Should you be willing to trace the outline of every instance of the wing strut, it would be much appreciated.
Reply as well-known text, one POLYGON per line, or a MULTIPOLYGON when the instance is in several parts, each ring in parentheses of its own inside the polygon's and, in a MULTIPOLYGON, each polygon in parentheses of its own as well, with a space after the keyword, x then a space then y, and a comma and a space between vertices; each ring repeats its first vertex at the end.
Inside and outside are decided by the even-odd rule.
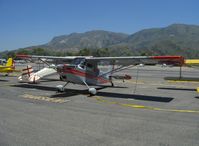
POLYGON ((139 72, 139 66, 137 66, 136 79, 135 86, 133 92, 134 95, 137 89, 137 84, 139 72))

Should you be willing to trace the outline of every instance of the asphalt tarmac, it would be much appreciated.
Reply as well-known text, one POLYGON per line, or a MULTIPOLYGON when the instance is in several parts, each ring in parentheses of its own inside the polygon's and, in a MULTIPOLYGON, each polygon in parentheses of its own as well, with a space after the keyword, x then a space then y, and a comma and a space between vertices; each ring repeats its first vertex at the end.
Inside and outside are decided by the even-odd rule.
MULTIPOLYGON (((166 77, 179 77, 179 68, 175 67, 168 67, 164 68, 160 67, 146 67, 146 66, 123 71, 121 74, 128 74, 132 76, 132 79, 124 82, 121 80, 114 80, 115 87, 111 88, 109 84, 97 88, 99 93, 95 96, 90 97, 85 86, 79 85, 69 84, 64 93, 56 93, 56 86, 65 83, 60 81, 56 80, 57 76, 49 77, 48 79, 42 80, 40 84, 32 84, 18 83, 16 76, 12 75, 8 77, 0 76, 0 146, 46 146, 44 145, 53 146, 137 146, 199 146, 199 96, 195 89, 199 86, 197 81, 188 82, 184 81, 168 81, 163 79, 166 77)), ((182 76, 185 77, 197 78, 199 74, 199 70, 183 68, 182 76)))

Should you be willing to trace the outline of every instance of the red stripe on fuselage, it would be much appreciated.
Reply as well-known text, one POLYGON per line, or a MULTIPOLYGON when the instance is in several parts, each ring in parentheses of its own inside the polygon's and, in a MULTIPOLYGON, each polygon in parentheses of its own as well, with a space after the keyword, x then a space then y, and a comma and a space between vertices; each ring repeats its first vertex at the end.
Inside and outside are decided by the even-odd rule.
POLYGON ((64 73, 67 73, 65 74, 69 73, 74 75, 83 77, 91 79, 97 79, 101 84, 110 82, 110 81, 102 77, 100 77, 86 73, 82 71, 71 68, 65 68, 64 73))

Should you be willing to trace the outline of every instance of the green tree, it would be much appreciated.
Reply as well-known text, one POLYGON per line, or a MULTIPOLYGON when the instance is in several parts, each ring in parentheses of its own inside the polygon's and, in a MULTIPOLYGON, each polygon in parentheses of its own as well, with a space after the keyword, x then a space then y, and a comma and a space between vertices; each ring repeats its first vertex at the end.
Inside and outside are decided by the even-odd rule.
POLYGON ((26 55, 31 54, 31 51, 30 51, 26 49, 20 49, 15 53, 20 54, 22 54, 26 55))
POLYGON ((90 49, 86 48, 83 48, 85 49, 81 49, 79 52, 79 55, 84 56, 91 56, 92 55, 90 49))
POLYGON ((101 48, 99 49, 93 50, 92 55, 97 57, 110 56, 110 54, 111 54, 109 49, 107 48, 101 48))
POLYGON ((49 51, 44 50, 46 49, 40 48, 35 48, 34 50, 33 48, 32 54, 37 55, 48 55, 49 53, 49 51))

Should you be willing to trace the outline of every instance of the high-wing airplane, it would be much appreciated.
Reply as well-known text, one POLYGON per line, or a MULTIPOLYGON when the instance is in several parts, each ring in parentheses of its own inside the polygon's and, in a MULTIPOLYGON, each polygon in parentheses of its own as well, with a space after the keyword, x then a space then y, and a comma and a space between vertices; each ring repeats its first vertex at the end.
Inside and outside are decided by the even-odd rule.
POLYGON ((0 73, 6 73, 7 76, 8 74, 13 72, 16 71, 15 68, 14 62, 12 58, 9 58, 7 61, 7 62, 5 66, 1 65, 0 66, 0 73))
MULTIPOLYGON (((153 63, 157 64, 158 63, 160 64, 164 63, 169 64, 176 64, 180 65, 184 64, 184 58, 181 56, 140 56, 118 57, 102 57, 82 56, 64 57, 46 56, 24 55, 17 55, 17 57, 25 59, 38 59, 40 60, 49 59, 57 61, 63 61, 64 63, 56 66, 56 71, 60 74, 60 78, 65 81, 66 81, 65 85, 58 85, 57 87, 60 92, 63 92, 65 87, 68 83, 81 84, 85 85, 88 89, 88 90, 91 95, 95 95, 98 91, 94 88, 90 87, 90 85, 101 85, 105 83, 110 83, 113 87, 114 85, 112 81, 113 77, 119 77, 112 75, 115 73, 139 64, 141 63, 144 64, 153 63), (102 64, 108 64, 112 66, 109 70, 105 71, 100 70, 99 65, 101 65, 102 64)), ((128 79, 132 78, 128 75, 123 75, 125 76, 120 76, 120 78, 128 79)))

